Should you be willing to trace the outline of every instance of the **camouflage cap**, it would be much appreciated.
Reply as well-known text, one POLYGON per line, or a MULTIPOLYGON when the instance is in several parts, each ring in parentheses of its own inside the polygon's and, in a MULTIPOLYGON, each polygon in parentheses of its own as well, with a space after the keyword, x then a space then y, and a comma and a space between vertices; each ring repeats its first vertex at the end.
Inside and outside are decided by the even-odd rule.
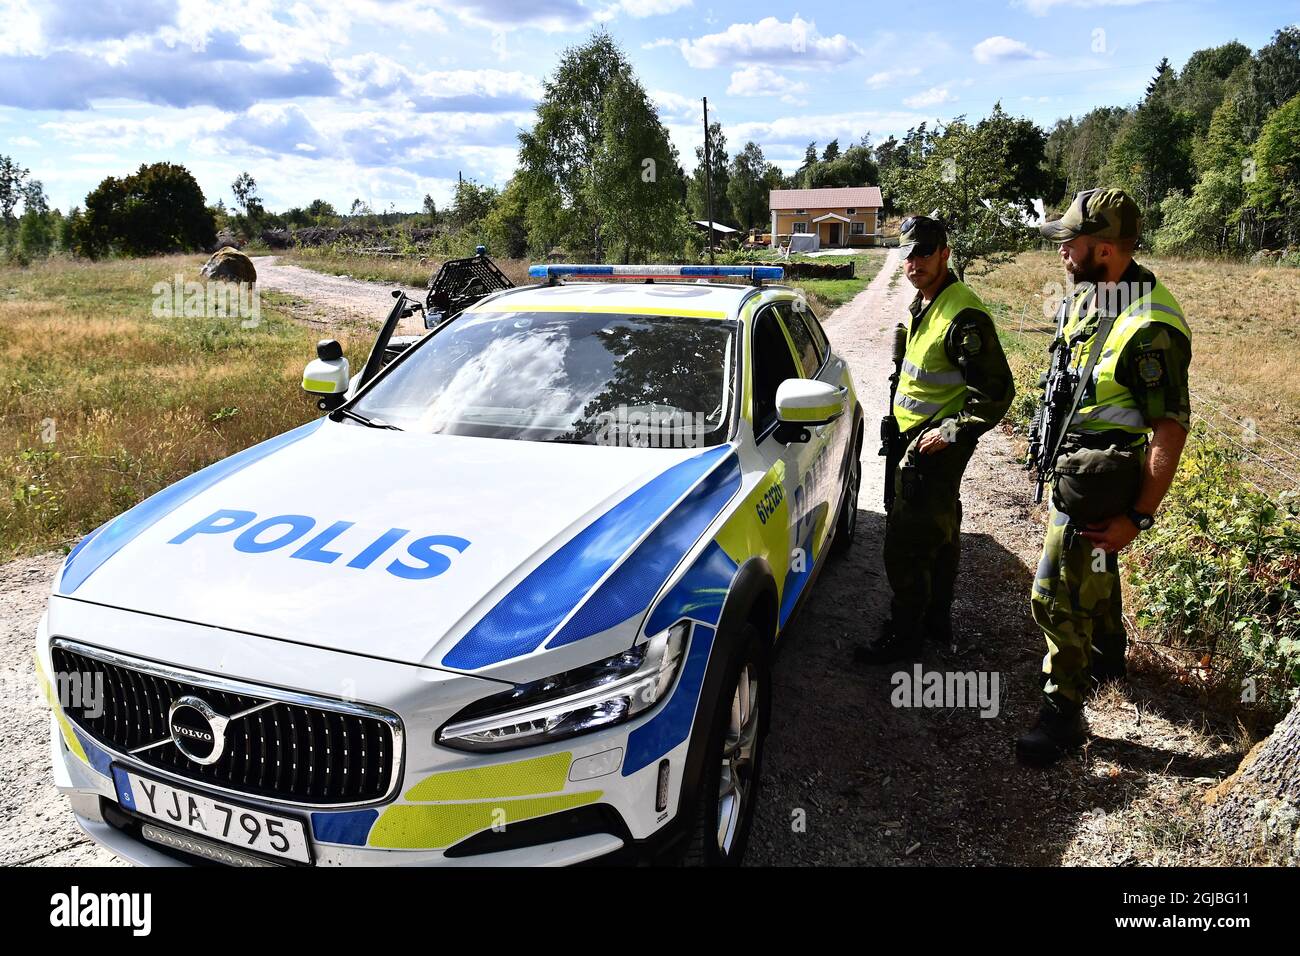
POLYGON ((940 221, 930 216, 908 216, 901 224, 899 246, 901 256, 905 259, 910 255, 914 247, 921 246, 919 254, 928 255, 934 251, 947 245, 946 229, 940 221))
POLYGON ((1124 190, 1116 188, 1098 188, 1078 193, 1062 218, 1042 224, 1040 231, 1045 238, 1057 242, 1065 242, 1082 235, 1089 235, 1100 239, 1115 240, 1138 239, 1142 229, 1142 217, 1138 205, 1124 190))

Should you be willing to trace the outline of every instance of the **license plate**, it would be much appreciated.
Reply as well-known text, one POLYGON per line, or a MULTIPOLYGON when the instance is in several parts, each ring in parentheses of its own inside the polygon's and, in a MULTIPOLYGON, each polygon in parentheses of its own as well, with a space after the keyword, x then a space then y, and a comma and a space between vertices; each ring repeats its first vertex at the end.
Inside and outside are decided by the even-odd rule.
POLYGON ((303 863, 311 863, 311 857, 305 827, 301 820, 276 815, 191 792, 140 775, 120 767, 113 767, 120 803, 126 809, 164 823, 173 828, 185 830, 250 851, 303 863))

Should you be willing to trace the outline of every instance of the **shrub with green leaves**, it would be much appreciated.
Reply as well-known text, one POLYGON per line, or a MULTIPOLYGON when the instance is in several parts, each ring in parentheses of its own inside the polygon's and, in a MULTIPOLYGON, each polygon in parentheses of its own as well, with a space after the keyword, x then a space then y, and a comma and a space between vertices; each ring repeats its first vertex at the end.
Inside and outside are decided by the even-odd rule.
POLYGON ((1280 710, 1289 705, 1300 685, 1300 529, 1295 499, 1274 501, 1247 484, 1239 470, 1240 453, 1220 446, 1199 430, 1190 438, 1176 479, 1163 504, 1155 528, 1142 534, 1134 545, 1129 578, 1136 592, 1137 623, 1148 636, 1194 652, 1210 660, 1212 673, 1222 686, 1251 687, 1259 704, 1280 710))

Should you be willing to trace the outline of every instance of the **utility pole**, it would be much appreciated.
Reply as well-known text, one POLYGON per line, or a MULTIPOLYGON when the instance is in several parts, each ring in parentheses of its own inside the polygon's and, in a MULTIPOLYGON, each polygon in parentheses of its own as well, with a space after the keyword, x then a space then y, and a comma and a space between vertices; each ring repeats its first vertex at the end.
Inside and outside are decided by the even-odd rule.
POLYGON ((714 251, 714 235, 711 192, 711 167, 707 97, 703 97, 704 134, 704 151, 707 227, 709 264, 715 264, 714 251))

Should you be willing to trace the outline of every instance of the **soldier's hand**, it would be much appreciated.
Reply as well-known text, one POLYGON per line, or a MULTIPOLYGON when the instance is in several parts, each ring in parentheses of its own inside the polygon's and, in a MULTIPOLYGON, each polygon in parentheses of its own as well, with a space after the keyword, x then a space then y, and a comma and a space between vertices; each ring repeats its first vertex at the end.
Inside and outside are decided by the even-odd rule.
POLYGON ((1107 553, 1118 553, 1138 536, 1139 529, 1126 515, 1121 515, 1079 531, 1080 535, 1093 543, 1107 553))
POLYGON ((938 428, 928 430, 922 435, 917 444, 917 449, 920 454, 927 455, 942 451, 949 443, 938 428))

